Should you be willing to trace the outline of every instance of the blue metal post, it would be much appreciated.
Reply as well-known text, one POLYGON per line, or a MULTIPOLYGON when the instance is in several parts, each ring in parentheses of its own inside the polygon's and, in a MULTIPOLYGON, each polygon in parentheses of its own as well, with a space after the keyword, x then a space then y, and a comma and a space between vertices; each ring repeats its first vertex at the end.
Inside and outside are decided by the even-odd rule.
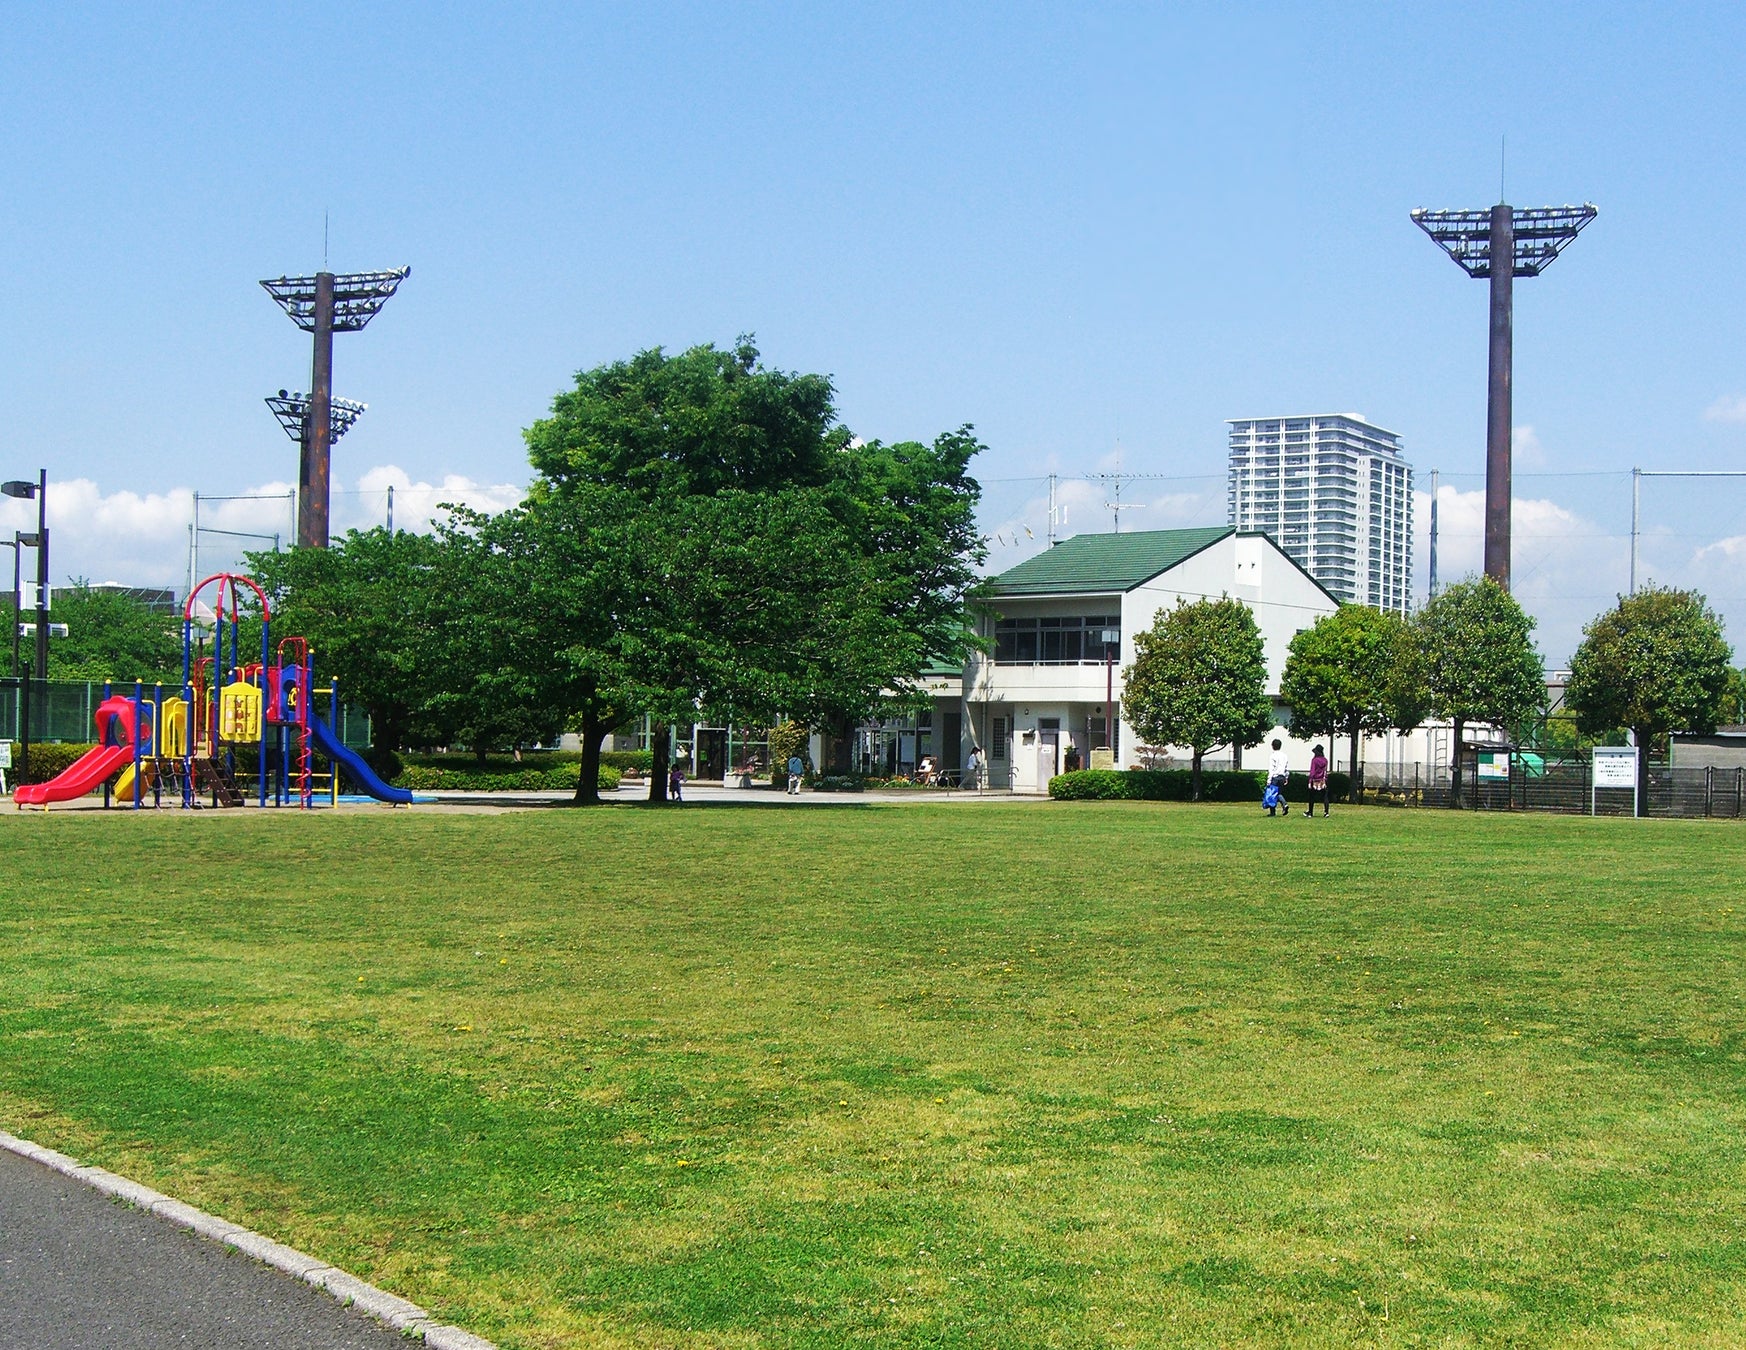
POLYGON ((133 809, 140 809, 142 802, 142 787, 140 775, 143 734, 143 687, 141 682, 136 679, 133 700, 135 717, 132 740, 133 756, 133 777, 132 781, 133 809))

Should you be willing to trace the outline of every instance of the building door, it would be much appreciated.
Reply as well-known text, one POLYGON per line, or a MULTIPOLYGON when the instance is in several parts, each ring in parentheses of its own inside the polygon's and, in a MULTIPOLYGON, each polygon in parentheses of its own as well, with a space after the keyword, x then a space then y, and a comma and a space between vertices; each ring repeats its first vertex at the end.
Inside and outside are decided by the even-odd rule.
POLYGON ((1060 773, 1060 744, 1061 736, 1059 719, 1038 719, 1038 787, 1045 790, 1050 779, 1060 773))
POLYGON ((950 711, 940 715, 940 743, 938 747, 939 763, 942 769, 954 772, 963 768, 962 747, 962 714, 958 711, 950 711))
POLYGON ((726 772, 726 731, 718 729, 700 729, 696 734, 696 764, 691 773, 694 779, 724 779, 726 772))

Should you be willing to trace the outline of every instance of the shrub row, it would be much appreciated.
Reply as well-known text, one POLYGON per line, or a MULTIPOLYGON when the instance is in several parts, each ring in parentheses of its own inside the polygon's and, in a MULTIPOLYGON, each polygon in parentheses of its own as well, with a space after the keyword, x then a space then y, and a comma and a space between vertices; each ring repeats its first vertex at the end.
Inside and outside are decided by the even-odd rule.
MULTIPOLYGON (((580 768, 578 763, 556 764, 545 767, 523 765, 494 769, 488 760, 486 771, 464 768, 454 761, 440 768, 419 764, 408 765, 395 781, 395 785, 417 791, 490 792, 576 791, 580 768)), ((600 769, 597 781, 602 792, 616 790, 622 777, 618 769, 604 765, 600 769)))
POLYGON ((652 770, 653 755, 651 750, 629 750, 627 751, 602 751, 600 761, 603 766, 609 766, 620 771, 633 770, 645 776, 652 770))
POLYGON ((9 781, 21 783, 45 783, 56 777, 80 757, 96 747, 93 743, 32 743, 29 752, 29 773, 27 777, 17 777, 20 751, 16 741, 13 748, 13 768, 7 775, 9 781))
MULTIPOLYGON (((1078 770, 1051 778, 1048 793, 1057 800, 1117 800, 1186 801, 1191 799, 1191 769, 1145 770, 1098 770, 1078 770)), ((1202 799, 1207 801, 1260 803, 1267 780, 1263 771, 1202 771, 1202 799)), ((1292 773, 1285 789, 1286 800, 1300 802, 1308 799, 1307 775, 1292 773)), ((1349 786, 1349 776, 1343 773, 1331 772, 1328 781, 1333 798, 1345 801, 1349 786)))

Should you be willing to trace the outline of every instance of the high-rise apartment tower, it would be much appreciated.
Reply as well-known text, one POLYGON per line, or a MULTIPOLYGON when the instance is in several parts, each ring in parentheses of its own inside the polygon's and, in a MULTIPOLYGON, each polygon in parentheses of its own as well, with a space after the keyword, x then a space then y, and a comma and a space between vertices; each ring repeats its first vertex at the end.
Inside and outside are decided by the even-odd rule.
POLYGON ((1351 414, 1230 420, 1228 494, 1228 522, 1242 529, 1263 530, 1337 598, 1403 614, 1411 609, 1412 527, 1412 469, 1400 455, 1399 437, 1351 414))

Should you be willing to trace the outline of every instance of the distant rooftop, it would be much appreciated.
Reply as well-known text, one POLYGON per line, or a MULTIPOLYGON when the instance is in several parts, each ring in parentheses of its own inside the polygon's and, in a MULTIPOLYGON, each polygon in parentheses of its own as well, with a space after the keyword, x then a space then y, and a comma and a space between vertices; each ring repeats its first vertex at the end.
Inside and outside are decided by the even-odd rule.
POLYGON ((990 579, 985 590, 992 596, 1065 593, 1123 593, 1171 568, 1236 531, 1232 526, 1185 529, 1076 535, 990 579))

